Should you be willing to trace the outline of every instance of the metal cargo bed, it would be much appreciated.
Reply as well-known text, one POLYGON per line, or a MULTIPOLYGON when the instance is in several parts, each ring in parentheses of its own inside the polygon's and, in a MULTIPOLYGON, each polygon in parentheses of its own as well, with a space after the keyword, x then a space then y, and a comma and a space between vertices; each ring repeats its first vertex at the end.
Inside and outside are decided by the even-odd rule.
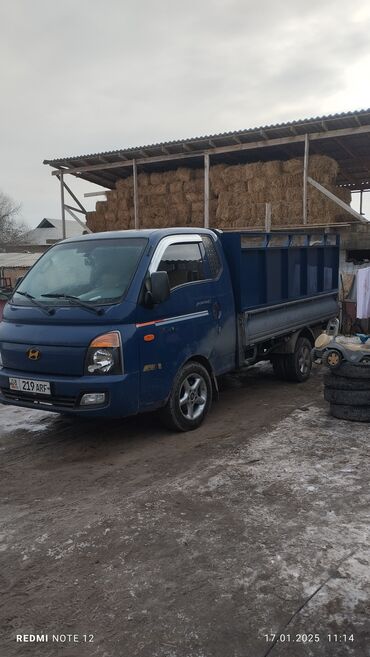
POLYGON ((338 291, 339 237, 333 234, 322 234, 312 228, 312 232, 276 232, 272 233, 250 232, 226 232, 219 235, 229 265, 239 321, 239 335, 245 347, 296 331, 303 327, 323 323, 338 313, 337 295, 338 291))

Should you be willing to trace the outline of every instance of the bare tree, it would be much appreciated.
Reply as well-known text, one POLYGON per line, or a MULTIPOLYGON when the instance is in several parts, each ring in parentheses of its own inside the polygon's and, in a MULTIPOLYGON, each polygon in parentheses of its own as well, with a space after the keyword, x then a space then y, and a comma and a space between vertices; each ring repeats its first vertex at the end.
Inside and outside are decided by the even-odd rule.
POLYGON ((15 202, 7 195, 0 191, 0 244, 11 243, 20 243, 25 232, 27 232, 28 228, 24 223, 18 220, 21 206, 15 202))

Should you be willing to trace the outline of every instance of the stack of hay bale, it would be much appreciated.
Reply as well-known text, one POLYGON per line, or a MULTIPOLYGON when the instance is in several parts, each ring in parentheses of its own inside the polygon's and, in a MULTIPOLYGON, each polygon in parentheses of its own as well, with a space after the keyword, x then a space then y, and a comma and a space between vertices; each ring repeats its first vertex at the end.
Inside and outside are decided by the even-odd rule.
MULTIPOLYGON (((272 203, 272 226, 302 225, 303 170, 303 157, 288 160, 232 165, 219 164, 210 167, 210 227, 227 228, 260 228, 264 227, 265 203, 272 203)), ((140 227, 202 226, 204 222, 204 170, 181 167, 173 171, 138 174, 138 202, 140 227)), ((87 214, 87 224, 93 232, 134 228, 133 176, 117 181, 116 189, 107 192, 107 200, 97 202, 95 211, 87 214)), ((309 185, 308 194, 308 224, 324 224, 347 220, 350 216, 317 190, 309 185)), ((327 156, 312 155, 309 162, 309 175, 347 203, 351 201, 351 191, 336 187, 338 163, 327 156)))

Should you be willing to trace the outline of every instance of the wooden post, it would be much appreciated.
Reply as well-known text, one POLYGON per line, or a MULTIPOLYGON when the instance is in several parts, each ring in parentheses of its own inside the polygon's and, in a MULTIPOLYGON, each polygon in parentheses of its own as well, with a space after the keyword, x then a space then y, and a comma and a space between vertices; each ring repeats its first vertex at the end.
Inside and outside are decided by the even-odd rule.
POLYGON ((136 230, 139 229, 139 217, 138 194, 137 171, 137 166, 135 158, 133 161, 133 178, 134 200, 134 226, 136 230))
POLYGON ((307 205, 308 197, 307 193, 308 189, 307 179, 308 173, 309 151, 309 139, 308 134, 305 134, 304 147, 304 156, 303 179, 303 224, 306 225, 307 223, 307 205))
POLYGON ((63 173, 60 173, 59 179, 60 181, 61 202, 61 206, 62 228, 62 238, 65 239, 66 237, 66 228, 65 209, 64 190, 64 186, 63 173))
POLYGON ((267 233, 271 232, 271 223, 272 211, 272 207, 271 203, 266 203, 265 206, 265 232, 267 233))
POLYGON ((204 155, 204 227, 209 228, 209 181, 210 159, 209 155, 208 153, 204 155))

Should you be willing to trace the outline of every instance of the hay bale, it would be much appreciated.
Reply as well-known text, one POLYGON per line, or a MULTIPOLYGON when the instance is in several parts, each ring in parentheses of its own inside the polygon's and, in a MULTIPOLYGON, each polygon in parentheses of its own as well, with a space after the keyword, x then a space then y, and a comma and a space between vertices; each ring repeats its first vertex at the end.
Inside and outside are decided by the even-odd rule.
POLYGON ((179 181, 175 182, 173 182, 169 184, 169 189, 171 193, 172 194, 179 193, 183 191, 183 182, 179 181))
POLYGON ((204 192, 204 183, 203 179, 194 179, 183 184, 183 190, 185 194, 188 193, 194 193, 203 194, 204 192))
POLYGON ((142 172, 138 174, 138 187, 140 190, 140 187, 145 187, 149 185, 150 183, 150 176, 148 173, 142 172))
POLYGON ((159 184, 152 184, 149 188, 149 193, 157 196, 158 195, 165 195, 167 192, 167 187, 168 187, 166 183, 161 183, 159 184))
POLYGON ((244 165, 234 165, 225 167, 221 174, 223 180, 226 186, 229 186, 242 180, 244 172, 244 165))
POLYGON ((255 177, 251 179, 247 182, 248 188, 248 193, 252 195, 256 192, 264 191, 267 186, 267 182, 266 178, 260 177, 255 177))
POLYGON ((291 174, 302 174, 303 177, 303 158, 292 158, 290 159, 282 162, 282 169, 283 173, 291 174))
POLYGON ((267 178, 271 178, 279 176, 281 176, 282 172, 282 162, 278 160, 274 160, 276 161, 270 161, 262 163, 261 172, 260 176, 261 175, 265 176, 267 178))
POLYGON ((255 177, 259 177, 261 175, 262 167, 263 166, 261 162, 257 162, 253 163, 249 163, 245 165, 244 166, 243 171, 243 175, 244 179, 248 181, 255 177))
POLYGON ((186 182, 190 180, 191 178, 191 170, 188 168, 183 167, 179 167, 176 172, 176 180, 182 182, 186 182))

